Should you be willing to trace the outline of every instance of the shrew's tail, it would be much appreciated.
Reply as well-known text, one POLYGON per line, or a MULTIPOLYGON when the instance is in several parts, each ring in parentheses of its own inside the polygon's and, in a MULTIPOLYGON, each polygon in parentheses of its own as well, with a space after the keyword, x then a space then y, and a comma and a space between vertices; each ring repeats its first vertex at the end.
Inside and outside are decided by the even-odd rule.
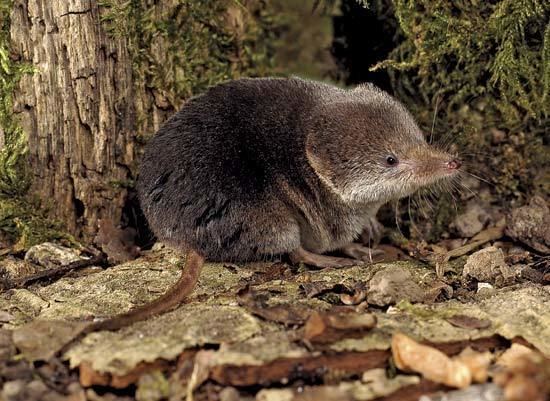
POLYGON ((179 280, 163 295, 157 299, 147 304, 135 308, 125 313, 114 316, 105 320, 96 322, 86 327, 85 332, 86 333, 102 330, 116 330, 146 319, 152 316, 164 313, 176 307, 183 302, 188 295, 192 292, 197 282, 205 260, 204 257, 194 250, 190 250, 187 254, 185 266, 182 270, 179 280))

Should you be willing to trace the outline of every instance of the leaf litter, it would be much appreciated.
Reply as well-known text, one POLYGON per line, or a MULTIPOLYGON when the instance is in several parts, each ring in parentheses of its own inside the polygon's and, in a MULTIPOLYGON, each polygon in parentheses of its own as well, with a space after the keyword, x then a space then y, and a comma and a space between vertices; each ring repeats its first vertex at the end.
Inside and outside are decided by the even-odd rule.
POLYGON ((207 263, 191 302, 171 312, 116 332, 96 332, 79 339, 64 353, 57 352, 93 318, 107 316, 154 299, 177 279, 183 257, 165 248, 147 252, 135 260, 79 276, 65 276, 52 284, 5 291, 0 298, 0 310, 7 318, 3 320, 0 369, 2 396, 29 393, 27 387, 36 387, 41 396, 61 390, 39 385, 46 379, 31 379, 37 365, 52 371, 64 365, 65 385, 73 390, 63 394, 68 399, 138 399, 142 400, 203 398, 211 391, 242 400, 411 400, 429 396, 426 401, 444 399, 437 394, 446 394, 456 400, 505 401, 520 399, 518 394, 531 394, 536 401, 546 400, 550 349, 550 287, 530 281, 529 277, 539 277, 539 283, 546 272, 541 258, 525 249, 497 243, 504 229, 489 228, 476 233, 469 243, 450 249, 442 242, 443 261, 454 266, 440 278, 429 264, 412 260, 377 263, 373 265, 315 271, 293 268, 283 263, 258 263, 242 266, 207 263), (477 254, 483 255, 475 270, 463 266, 477 254), (96 388, 121 389, 98 397, 96 388), (513 268, 522 274, 504 274, 502 266, 513 268), (474 249, 488 243, 493 245, 471 254, 474 249), (491 292, 477 291, 491 285, 491 292))

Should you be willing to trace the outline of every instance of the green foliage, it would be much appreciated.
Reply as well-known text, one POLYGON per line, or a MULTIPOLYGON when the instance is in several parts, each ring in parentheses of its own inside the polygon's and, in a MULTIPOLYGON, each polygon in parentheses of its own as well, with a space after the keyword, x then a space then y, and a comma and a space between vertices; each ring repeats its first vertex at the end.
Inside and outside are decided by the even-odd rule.
POLYGON ((63 225, 59 222, 54 221, 48 218, 45 210, 40 207, 40 203, 36 200, 32 200, 27 197, 22 197, 16 196, 11 198, 5 197, 0 197, 0 242, 13 244, 11 247, 13 252, 18 252, 26 250, 33 245, 57 239, 64 239, 76 244, 74 239, 63 231, 63 225))
POLYGON ((390 67, 399 70, 415 70, 414 79, 407 79, 400 75, 406 81, 398 85, 403 92, 409 92, 414 95, 420 94, 429 104, 436 95, 445 99, 448 107, 459 107, 473 97, 485 95, 494 100, 493 105, 506 119, 508 126, 521 124, 531 119, 541 119, 548 115, 549 63, 550 42, 544 38, 550 36, 550 7, 547 2, 536 0, 503 0, 495 4, 479 1, 429 1, 395 0, 395 12, 406 39, 392 53, 393 59, 382 62, 373 68, 390 67))
POLYGON ((436 117, 435 133, 453 136, 465 152, 484 153, 473 162, 479 166, 490 164, 497 191, 506 196, 520 199, 533 189, 533 180, 542 167, 550 162, 549 150, 544 148, 542 142, 550 111, 550 3, 543 0, 503 0, 490 2, 478 0, 418 0, 393 0, 395 15, 402 31, 403 38, 390 55, 390 59, 377 64, 373 69, 388 68, 396 95, 407 102, 428 131, 436 117), (497 144, 491 138, 491 131, 496 127, 508 135, 497 144), (521 146, 516 146, 518 136, 523 138, 521 146), (516 150, 511 156, 510 147, 516 150))
POLYGON ((26 144, 26 137, 12 113, 13 101, 13 92, 20 78, 26 73, 32 73, 33 67, 12 61, 9 56, 9 15, 13 0, 0 0, 0 117, 0 128, 4 142, 0 148, 0 196, 11 196, 23 194, 28 188, 29 182, 25 166, 26 144))
POLYGON ((102 20, 107 30, 114 36, 126 40, 133 59, 133 68, 136 81, 154 92, 156 98, 177 109, 184 100, 212 85, 242 76, 262 76, 273 72, 274 43, 280 27, 279 17, 272 14, 264 3, 232 0, 193 0, 175 1, 170 4, 150 4, 145 0, 133 0, 122 2, 111 0, 105 0, 100 3, 102 7, 102 20))
POLYGON ((30 199, 26 194, 30 184, 30 180, 26 163, 27 147, 27 139, 25 134, 13 114, 13 93, 22 75, 34 72, 34 67, 14 61, 10 58, 9 43, 9 17, 13 0, 0 0, 0 137, 4 140, 0 150, 0 243, 4 244, 9 243, 13 244, 12 249, 16 251, 22 251, 35 244, 57 238, 69 238, 62 231, 61 224, 52 221, 47 218, 44 211, 39 208, 38 203, 30 199))

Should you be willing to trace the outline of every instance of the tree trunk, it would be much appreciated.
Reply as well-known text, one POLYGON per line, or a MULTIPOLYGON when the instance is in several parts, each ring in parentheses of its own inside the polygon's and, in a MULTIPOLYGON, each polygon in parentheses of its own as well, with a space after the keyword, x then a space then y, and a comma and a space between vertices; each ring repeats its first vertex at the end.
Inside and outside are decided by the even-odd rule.
POLYGON ((98 2, 90 0, 15 0, 11 19, 11 35, 12 47, 16 57, 35 66, 38 70, 32 75, 24 76, 15 95, 14 110, 28 136, 29 160, 33 176, 32 191, 50 208, 52 216, 64 222, 69 231, 88 240, 96 233, 98 219, 108 219, 118 224, 127 194, 127 183, 132 181, 137 149, 135 137, 138 129, 135 116, 136 105, 150 116, 151 125, 141 122, 140 130, 155 130, 171 111, 156 107, 152 93, 137 90, 133 83, 131 58, 125 38, 109 36, 102 26, 98 2))

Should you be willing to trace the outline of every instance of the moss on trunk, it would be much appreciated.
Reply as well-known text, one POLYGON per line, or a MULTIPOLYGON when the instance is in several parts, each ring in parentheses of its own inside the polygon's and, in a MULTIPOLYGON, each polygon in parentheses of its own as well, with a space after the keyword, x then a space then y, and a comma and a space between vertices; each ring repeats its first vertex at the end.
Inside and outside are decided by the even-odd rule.
POLYGON ((10 16, 13 0, 0 0, 0 133, 0 248, 11 245, 13 251, 17 252, 49 239, 60 238, 71 238, 62 232, 62 225, 47 218, 45 212, 37 207, 37 203, 29 198, 27 193, 30 183, 27 160, 27 137, 13 113, 13 94, 21 77, 25 74, 31 74, 35 71, 34 67, 14 60, 10 51, 9 35, 10 23, 10 16))
POLYGON ((474 173, 480 170, 485 177, 494 182, 496 192, 504 199, 523 202, 533 192, 544 190, 539 184, 549 177, 540 175, 550 164, 550 152, 544 140, 550 109, 550 6, 548 2, 537 0, 501 0, 497 2, 469 1, 428 1, 394 0, 390 3, 384 0, 373 3, 381 14, 392 5, 403 34, 389 58, 373 68, 389 68, 394 90, 399 98, 406 101, 428 131, 435 125, 435 133, 441 137, 452 138, 466 154, 471 153, 474 173), (503 138, 495 130, 502 130, 503 138))

